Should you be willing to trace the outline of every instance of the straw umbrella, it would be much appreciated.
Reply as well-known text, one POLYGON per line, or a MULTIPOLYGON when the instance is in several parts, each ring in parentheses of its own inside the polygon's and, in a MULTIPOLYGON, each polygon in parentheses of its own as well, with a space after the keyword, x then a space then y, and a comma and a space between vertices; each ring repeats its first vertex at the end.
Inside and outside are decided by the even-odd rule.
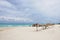
POLYGON ((45 29, 49 26, 55 25, 53 24, 48 23, 44 25, 45 27, 45 29))
POLYGON ((32 27, 36 27, 36 31, 40 31, 38 29, 38 27, 42 27, 43 26, 37 23, 35 24, 33 24, 32 27))
POLYGON ((36 25, 36 31, 38 31, 39 24, 38 23, 34 25, 36 25))
POLYGON ((38 31, 38 27, 41 26, 37 23, 35 24, 33 24, 32 27, 36 27, 36 31, 38 31))

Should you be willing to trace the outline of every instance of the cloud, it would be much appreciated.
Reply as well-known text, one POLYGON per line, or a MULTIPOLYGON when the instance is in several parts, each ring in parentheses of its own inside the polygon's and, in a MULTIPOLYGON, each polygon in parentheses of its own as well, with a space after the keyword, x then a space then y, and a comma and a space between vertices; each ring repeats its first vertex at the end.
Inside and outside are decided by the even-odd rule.
POLYGON ((5 0, 0 0, 0 13, 1 15, 0 16, 5 15, 9 15, 17 13, 16 8, 14 5, 9 2, 5 0))
POLYGON ((15 5, 8 1, 7 0, 3 1, 0 0, 0 14, 7 16, 29 16, 30 13, 28 12, 30 9, 31 8, 26 8, 22 7, 25 8, 20 10, 18 9, 17 9, 16 5, 15 5), (2 13, 3 12, 5 13, 2 13), (28 13, 29 13, 29 14, 28 15, 28 13))
POLYGON ((17 19, 17 21, 25 19, 23 20, 27 19, 31 20, 29 19, 35 20, 33 21, 37 23, 38 22, 46 22, 50 21, 54 22, 52 21, 57 22, 59 22, 60 18, 59 20, 60 16, 60 10, 59 12, 60 8, 60 0, 0 0, 0 16, 5 16, 3 17, 4 19, 5 20, 9 20, 7 21, 12 20, 16 21, 17 19), (10 17, 9 18, 9 16, 10 16, 10 17), (6 16, 6 19, 5 18, 6 16), (13 17, 13 18, 12 19, 12 17, 13 17), (55 20, 56 21, 54 21, 54 20, 55 20))
POLYGON ((6 1, 2 0, 3 1, 0 0, 0 6, 2 7, 11 8, 13 8, 11 9, 16 8, 14 5, 9 2, 5 0, 6 1))
MULTIPOLYGON (((17 22, 19 21, 19 22, 33 22, 33 20, 30 17, 31 14, 29 13, 30 12, 30 8, 27 7, 27 5, 25 4, 26 5, 26 9, 25 6, 24 7, 20 5, 19 8, 22 7, 22 9, 18 9, 17 5, 15 5, 9 1, 6 0, 0 0, 0 21, 3 21, 4 22, 4 21, 8 21, 11 22, 11 21, 13 22, 16 21, 17 22)), ((19 1, 20 2, 20 1, 19 1)), ((18 3, 18 2, 17 3, 18 3)), ((26 3, 26 2, 25 3, 26 3)), ((23 4, 24 4, 24 3, 23 4)))
POLYGON ((33 6, 39 11, 43 13, 43 15, 47 16, 48 17, 52 17, 59 16, 60 10, 59 12, 60 8, 60 0, 36 0, 32 1, 35 3, 32 4, 36 4, 33 6))
POLYGON ((4 16, 0 16, 0 20, 10 21, 14 21, 18 22, 16 21, 21 22, 21 21, 24 22, 32 22, 33 20, 28 18, 20 17, 10 17, 4 16))

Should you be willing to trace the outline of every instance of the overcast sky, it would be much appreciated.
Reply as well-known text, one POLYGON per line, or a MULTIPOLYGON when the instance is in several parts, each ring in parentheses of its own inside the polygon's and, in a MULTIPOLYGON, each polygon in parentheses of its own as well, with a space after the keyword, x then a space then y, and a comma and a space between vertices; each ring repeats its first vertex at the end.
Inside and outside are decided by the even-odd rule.
POLYGON ((51 22, 52 23, 56 23, 60 22, 60 0, 0 0, 0 22, 4 22, 2 23, 6 22, 10 22, 8 23, 13 22, 13 23, 16 22, 18 23, 19 22, 28 22, 41 23, 47 23, 51 22))

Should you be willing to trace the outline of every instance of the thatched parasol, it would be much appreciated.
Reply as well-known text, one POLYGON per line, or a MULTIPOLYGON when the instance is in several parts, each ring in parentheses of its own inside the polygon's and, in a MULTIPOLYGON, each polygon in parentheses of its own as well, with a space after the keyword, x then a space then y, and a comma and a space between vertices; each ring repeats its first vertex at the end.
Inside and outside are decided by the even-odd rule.
POLYGON ((50 26, 51 26, 55 25, 53 24, 48 23, 44 25, 45 27, 45 29, 50 26))
POLYGON ((36 31, 38 31, 38 27, 43 26, 37 23, 35 24, 33 24, 32 27, 36 27, 36 31))

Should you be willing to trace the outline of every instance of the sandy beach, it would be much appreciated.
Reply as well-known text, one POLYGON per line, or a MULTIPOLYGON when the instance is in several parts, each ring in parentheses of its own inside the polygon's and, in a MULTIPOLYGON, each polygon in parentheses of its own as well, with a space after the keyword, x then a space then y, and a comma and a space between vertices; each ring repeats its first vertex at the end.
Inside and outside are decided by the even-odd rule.
POLYGON ((39 31, 34 31, 36 30, 35 27, 17 27, 5 28, 0 28, 0 40, 60 40, 60 25, 55 25, 53 26, 52 26, 49 28, 45 30, 41 30, 43 29, 39 27, 39 31))

